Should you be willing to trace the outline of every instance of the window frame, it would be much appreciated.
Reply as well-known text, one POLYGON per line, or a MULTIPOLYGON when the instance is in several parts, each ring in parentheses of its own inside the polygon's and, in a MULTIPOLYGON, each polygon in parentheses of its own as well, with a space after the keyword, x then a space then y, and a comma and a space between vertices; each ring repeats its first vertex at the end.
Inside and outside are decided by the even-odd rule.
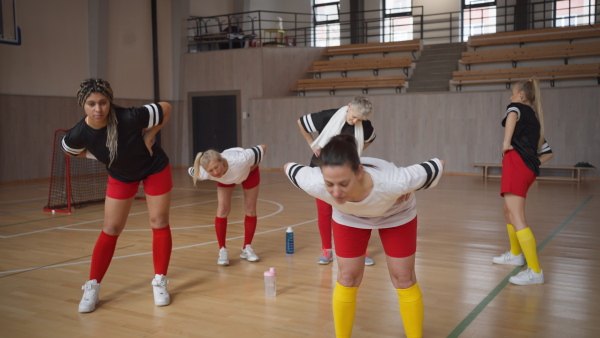
MULTIPOLYGON (((340 4, 341 0, 334 0, 326 3, 316 4, 314 0, 313 1, 313 46, 320 47, 317 40, 317 33, 320 27, 324 27, 325 31, 329 32, 329 25, 338 25, 338 32, 340 28, 340 4), (327 7, 330 6, 335 6, 337 13, 337 19, 333 20, 324 20, 320 21, 316 18, 318 17, 317 10, 320 7, 327 7)), ((330 46, 330 38, 325 38, 325 46, 330 46)), ((341 35, 336 42, 338 46, 341 40, 341 35)), ((331 40, 332 41, 336 40, 331 40)))
MULTIPOLYGON (((470 11, 474 9, 492 7, 497 8, 497 0, 481 0, 481 3, 471 4, 466 4, 467 0, 462 0, 461 3, 461 41, 467 41, 470 36, 473 29, 473 25, 467 25, 465 17, 465 11, 470 11), (465 34, 468 30, 469 34, 465 34)), ((487 34, 482 32, 485 27, 484 23, 484 19, 482 16, 482 22, 480 27, 481 27, 482 34, 487 34)), ((496 24, 497 13, 494 19, 494 24, 496 24)))
MULTIPOLYGON (((396 35, 392 33, 393 21, 397 18, 413 18, 413 0, 409 0, 411 5, 405 8, 409 8, 409 10, 404 12, 395 13, 391 13, 387 14, 388 9, 386 6, 386 0, 382 0, 382 9, 381 7, 382 15, 382 19, 381 32, 382 42, 404 41, 406 40, 395 40, 392 38, 396 35), (385 30, 389 30, 387 34, 385 30), (389 36, 391 38, 387 41, 389 36)), ((411 27, 410 31, 405 31, 403 32, 413 36, 414 32, 412 28, 415 22, 411 23, 411 27)))
MULTIPOLYGON (((578 6, 574 7, 572 5, 571 0, 553 0, 553 27, 568 27, 586 25, 592 25, 596 23, 595 20, 597 13, 598 4, 598 0, 588 0, 590 4, 579 7, 578 6), (586 7, 590 8, 590 12, 587 16, 588 20, 588 23, 577 24, 577 20, 578 16, 573 16, 572 11, 573 8, 580 8, 584 9, 586 7), (565 17, 563 16, 559 18, 557 13, 559 9, 558 8, 557 3, 560 1, 568 1, 569 5, 568 7, 569 15, 565 17), (567 20, 567 25, 563 26, 558 25, 559 20, 567 20), (575 20, 575 24, 572 24, 571 20, 575 20), (592 5, 592 1, 594 2, 592 5)), ((586 15, 581 15, 581 17, 585 17, 586 15)))
POLYGON ((410 6, 406 7, 411 9, 409 10, 411 11, 397 13, 393 13, 387 14, 386 1, 387 0, 382 0, 382 17, 385 21, 386 18, 400 17, 407 16, 412 16, 413 14, 412 7, 413 9, 413 0, 410 0, 410 6))

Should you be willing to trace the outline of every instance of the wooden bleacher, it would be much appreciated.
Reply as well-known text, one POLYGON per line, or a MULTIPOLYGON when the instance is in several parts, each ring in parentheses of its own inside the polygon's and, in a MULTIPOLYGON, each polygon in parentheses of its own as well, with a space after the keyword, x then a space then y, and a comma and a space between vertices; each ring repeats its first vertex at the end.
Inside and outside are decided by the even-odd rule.
POLYGON ((416 59, 415 52, 422 50, 423 44, 421 40, 411 40, 409 41, 404 41, 381 43, 369 43, 345 45, 340 46, 330 47, 322 54, 325 56, 330 56, 351 55, 355 56, 359 54, 363 54, 380 53, 384 56, 389 53, 394 52, 412 52, 415 59, 416 59))
POLYGON ((305 96, 307 91, 325 91, 334 96, 337 90, 361 89, 363 94, 368 94, 370 89, 378 88, 383 89, 387 88, 394 89, 396 93, 400 93, 402 89, 408 86, 406 79, 410 76, 409 69, 414 67, 414 61, 417 57, 416 53, 422 50, 423 45, 421 40, 413 40, 396 42, 356 44, 330 47, 322 54, 330 59, 326 61, 314 61, 306 73, 313 74, 314 79, 298 79, 296 88, 291 91, 296 91, 299 96, 305 96), (347 72, 371 70, 374 76, 349 76, 347 72), (381 70, 393 70, 395 69, 402 70, 404 74, 390 75, 379 75, 381 70), (321 73, 334 73, 339 71, 341 78, 322 78, 321 73), (412 55, 386 56, 390 53, 408 53, 409 51, 412 55), (383 57, 375 57, 368 54, 381 54, 383 57), (352 59, 348 59, 348 55, 352 55, 352 59), (362 54, 366 56, 356 58, 362 54))
POLYGON ((306 72, 315 74, 315 78, 319 78, 321 73, 330 72, 340 72, 342 77, 346 77, 348 71, 361 70, 373 70, 373 75, 377 76, 380 69, 388 69, 399 68, 404 70, 404 74, 408 76, 408 69, 413 66, 413 61, 411 56, 399 56, 397 57, 387 57, 371 58, 349 59, 334 60, 322 61, 316 61, 312 63, 311 68, 306 72))
POLYGON ((299 79, 297 83, 297 87, 291 90, 297 91, 300 96, 304 95, 306 91, 329 91, 329 95, 335 95, 335 90, 354 89, 361 89, 364 94, 368 94, 368 90, 372 88, 395 88, 398 93, 407 86, 405 75, 401 74, 399 75, 386 75, 362 77, 329 78, 323 79, 299 79))
POLYGON ((536 77, 541 81, 550 81, 552 86, 554 86, 554 81, 558 80, 588 78, 597 78, 600 85, 600 63, 588 63, 584 64, 564 65, 535 67, 494 69, 459 71, 453 71, 453 78, 450 82, 450 85, 454 85, 459 92, 463 85, 505 83, 507 88, 510 88, 510 84, 525 79, 536 77))
POLYGON ((565 40, 570 40, 586 38, 600 38, 600 24, 596 24, 591 27, 588 25, 569 27, 558 27, 509 32, 505 32, 475 36, 470 36, 468 43, 468 47, 474 48, 486 46, 514 44, 521 44, 535 42, 541 42, 565 40))
POLYGON ((566 65, 569 59, 579 57, 600 56, 600 42, 589 42, 587 43, 573 43, 542 46, 517 48, 497 49, 492 50, 472 51, 463 52, 462 57, 459 63, 467 66, 467 70, 471 64, 493 63, 504 62, 513 62, 512 66, 516 67, 516 61, 523 61, 556 59, 565 60, 566 65))
POLYGON ((459 63, 465 70, 453 71, 453 77, 449 84, 459 91, 465 86, 477 85, 481 88, 495 88, 491 85, 502 83, 508 88, 515 82, 533 77, 537 77, 541 82, 549 82, 551 87, 555 87, 555 82, 559 81, 572 84, 592 84, 589 79, 596 79, 600 85, 600 24, 592 26, 588 25, 496 33, 470 37, 468 44, 470 50, 462 53, 462 57, 459 63), (497 69, 487 69, 494 66, 477 66, 478 70, 472 70, 472 65, 489 64, 498 63, 501 68, 497 69), (531 66, 532 62, 543 61, 539 66, 531 66), (575 58, 581 58, 578 65, 571 62, 575 58), (524 62, 527 67, 517 67, 524 62), (519 49, 513 46, 518 45, 519 49))

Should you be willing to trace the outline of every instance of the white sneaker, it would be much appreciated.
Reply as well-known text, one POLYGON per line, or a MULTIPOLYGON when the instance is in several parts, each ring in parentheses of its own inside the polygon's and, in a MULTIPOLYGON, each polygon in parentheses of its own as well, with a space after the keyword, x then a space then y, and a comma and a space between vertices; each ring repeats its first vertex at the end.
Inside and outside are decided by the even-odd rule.
POLYGON ((322 256, 318 259, 318 264, 325 265, 326 265, 333 261, 332 249, 319 249, 323 251, 323 252, 322 256))
POLYGON ((525 264, 525 260, 522 253, 518 255, 514 255, 509 251, 508 251, 503 254, 499 256, 493 258, 493 263, 498 264, 503 264, 521 266, 525 264))
POLYGON ((367 256, 365 258, 365 264, 366 266, 370 266, 375 265, 375 263, 371 257, 367 256))
POLYGON ((78 312, 84 313, 93 312, 99 300, 99 296, 100 284, 94 279, 86 282, 81 288, 84 292, 83 296, 80 302, 78 312))
POLYGON ((251 262, 255 262, 259 261, 259 256, 256 255, 251 247, 252 246, 248 244, 243 250, 242 248, 242 254, 240 254, 240 258, 245 259, 246 259, 251 262))
POLYGON ((170 297, 166 286, 169 282, 165 275, 156 274, 154 278, 151 283, 153 287, 154 299, 156 306, 165 306, 170 304, 170 297))
POLYGON ((222 247, 219 251, 219 256, 217 264, 223 266, 227 266, 229 265, 228 252, 226 248, 224 247, 222 247))
POLYGON ((544 278, 542 270, 539 274, 528 268, 509 278, 509 282, 518 285, 529 285, 544 284, 544 278))

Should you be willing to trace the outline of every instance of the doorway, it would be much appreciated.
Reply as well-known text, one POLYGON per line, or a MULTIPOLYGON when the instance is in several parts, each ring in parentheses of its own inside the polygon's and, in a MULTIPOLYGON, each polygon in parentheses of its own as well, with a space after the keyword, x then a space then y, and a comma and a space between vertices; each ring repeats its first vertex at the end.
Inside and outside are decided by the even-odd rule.
POLYGON ((239 106, 238 101, 239 95, 234 94, 228 95, 213 95, 191 94, 192 119, 193 159, 198 152, 213 149, 221 152, 226 149, 238 146, 238 123, 237 119, 239 106))

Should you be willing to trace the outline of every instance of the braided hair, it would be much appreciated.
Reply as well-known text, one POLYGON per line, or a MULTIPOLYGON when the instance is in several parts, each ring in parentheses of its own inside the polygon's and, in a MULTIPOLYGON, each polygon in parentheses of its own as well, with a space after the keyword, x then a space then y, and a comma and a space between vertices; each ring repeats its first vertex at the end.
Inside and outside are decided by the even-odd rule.
POLYGON ((104 80, 96 78, 90 78, 92 79, 87 79, 81 82, 79 89, 77 93, 78 104, 83 108, 88 97, 93 93, 99 93, 107 97, 110 103, 110 110, 108 115, 107 132, 107 138, 106 145, 109 150, 109 157, 110 161, 108 167, 110 167, 117 155, 117 141, 118 137, 117 128, 117 122, 116 113, 113 102, 113 91, 108 82, 104 80))

